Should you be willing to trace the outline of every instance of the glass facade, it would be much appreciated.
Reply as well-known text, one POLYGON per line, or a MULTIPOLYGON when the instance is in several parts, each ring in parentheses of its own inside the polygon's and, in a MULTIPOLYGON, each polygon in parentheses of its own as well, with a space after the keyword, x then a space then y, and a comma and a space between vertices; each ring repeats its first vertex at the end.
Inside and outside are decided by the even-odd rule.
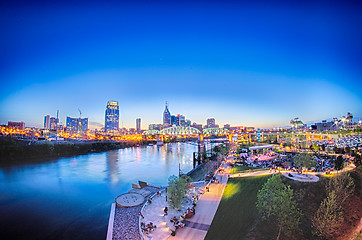
POLYGON ((67 117, 66 120, 66 128, 67 132, 71 133, 78 132, 86 132, 88 129, 88 118, 75 118, 67 117))
POLYGON ((171 116, 170 111, 169 111, 167 102, 166 101, 165 109, 163 113, 163 126, 166 127, 171 125, 171 116))
POLYGON ((105 130, 106 132, 111 131, 119 131, 119 106, 117 101, 108 101, 105 113, 105 130))
POLYGON ((137 133, 140 133, 141 131, 141 118, 137 118, 136 121, 136 129, 137 133))

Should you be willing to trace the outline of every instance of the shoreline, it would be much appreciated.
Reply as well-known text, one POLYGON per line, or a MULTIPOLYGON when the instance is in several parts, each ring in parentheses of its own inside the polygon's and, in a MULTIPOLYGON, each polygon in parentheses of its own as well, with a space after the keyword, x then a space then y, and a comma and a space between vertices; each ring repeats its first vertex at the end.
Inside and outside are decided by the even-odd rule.
POLYGON ((5 167, 14 165, 18 165, 30 163, 40 163, 49 162, 65 157, 70 157, 103 152, 120 149, 138 146, 136 145, 143 146, 147 144, 147 142, 137 143, 139 142, 127 142, 105 141, 72 142, 68 141, 62 142, 47 142, 32 144, 27 144, 20 140, 9 138, 0 138, 0 167, 5 167))

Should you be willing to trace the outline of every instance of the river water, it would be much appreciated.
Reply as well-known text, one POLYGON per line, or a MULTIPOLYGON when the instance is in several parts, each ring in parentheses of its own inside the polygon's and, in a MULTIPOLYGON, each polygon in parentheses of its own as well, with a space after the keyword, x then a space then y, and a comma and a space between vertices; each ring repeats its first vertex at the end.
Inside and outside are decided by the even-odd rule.
POLYGON ((34 239, 38 240, 47 239, 105 239, 111 205, 117 195, 124 193, 131 189, 131 184, 136 183, 140 180, 156 185, 166 185, 169 176, 178 174, 180 164, 181 171, 186 173, 192 169, 192 162, 193 152, 197 151, 197 146, 187 143, 172 143, 161 147, 151 146, 137 147, 65 158, 56 159, 46 163, 21 165, 0 168, 0 239, 34 239))

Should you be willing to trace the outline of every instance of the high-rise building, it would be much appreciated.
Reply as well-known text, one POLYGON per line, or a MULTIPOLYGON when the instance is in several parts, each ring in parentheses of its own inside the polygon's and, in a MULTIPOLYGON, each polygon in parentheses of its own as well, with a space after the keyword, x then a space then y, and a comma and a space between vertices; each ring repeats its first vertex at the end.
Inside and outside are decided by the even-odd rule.
POLYGON ((106 132, 111 131, 118 131, 119 129, 119 106, 117 101, 108 101, 107 106, 105 112, 105 130, 106 132))
POLYGON ((83 132, 87 132, 88 128, 88 118, 77 118, 67 117, 66 120, 66 129, 68 133, 83 132))
POLYGON ((207 119, 207 126, 208 128, 212 128, 216 127, 215 120, 214 118, 211 118, 207 119))
POLYGON ((57 126, 58 122, 59 124, 59 119, 58 119, 55 117, 50 117, 49 124, 50 128, 48 129, 55 130, 56 130, 57 126))
POLYGON ((176 117, 176 126, 184 126, 185 124, 185 116, 178 114, 176 117))
POLYGON ((175 115, 171 115, 171 125, 176 125, 177 123, 177 117, 175 115))
POLYGON ((137 118, 136 121, 136 132, 139 133, 141 132, 141 118, 137 118))
POLYGON ((44 118, 44 129, 49 129, 50 127, 50 115, 46 115, 44 118))
POLYGON ((165 108, 165 109, 163 113, 163 126, 166 127, 170 126, 171 124, 171 116, 170 112, 168 108, 168 104, 166 101, 165 108))

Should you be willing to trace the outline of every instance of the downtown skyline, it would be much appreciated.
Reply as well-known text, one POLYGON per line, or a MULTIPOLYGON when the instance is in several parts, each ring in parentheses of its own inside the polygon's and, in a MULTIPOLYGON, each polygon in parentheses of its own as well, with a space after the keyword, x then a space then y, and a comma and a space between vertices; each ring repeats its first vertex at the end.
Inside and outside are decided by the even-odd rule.
POLYGON ((10 3, 4 4, 0 11, 1 33, 4 37, 0 44, 1 57, 0 80, 2 85, 0 99, 0 124, 5 124, 9 121, 24 121, 27 126, 42 127, 44 115, 55 116, 60 109, 60 120, 79 116, 78 109, 82 110, 82 117, 88 117, 90 129, 104 127, 104 113, 107 101, 114 100, 119 102, 120 118, 120 127, 135 128, 135 118, 142 118, 142 130, 152 123, 161 123, 165 100, 169 102, 171 114, 183 114, 193 122, 205 124, 207 118, 214 117, 218 125, 251 126, 263 128, 289 125, 290 119, 298 117, 306 123, 345 115, 349 111, 356 117, 362 117, 362 71, 361 64, 362 60, 361 3, 316 3, 292 4, 285 2, 275 4, 246 2, 238 4, 233 2, 191 3, 171 3, 159 1, 154 3, 131 3, 83 4, 79 3, 35 4, 24 3, 20 8, 10 3))

